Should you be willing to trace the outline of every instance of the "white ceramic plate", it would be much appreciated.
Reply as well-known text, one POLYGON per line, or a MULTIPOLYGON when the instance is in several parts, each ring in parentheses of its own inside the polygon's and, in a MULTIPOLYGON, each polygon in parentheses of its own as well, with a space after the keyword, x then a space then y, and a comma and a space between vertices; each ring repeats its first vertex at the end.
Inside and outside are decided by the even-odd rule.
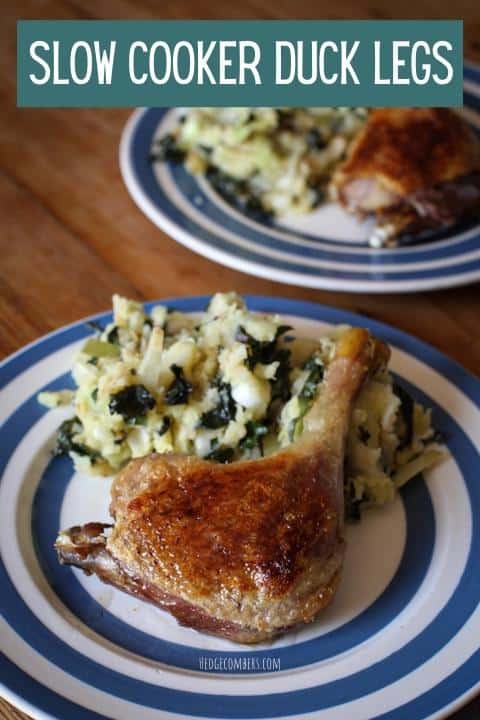
MULTIPOLYGON (((480 279, 480 229, 478 225, 465 231, 453 231, 446 236, 416 245, 393 249, 371 249, 366 244, 369 223, 360 223, 337 205, 329 204, 310 214, 283 219, 280 225, 255 221, 229 206, 204 179, 191 177, 182 166, 148 162, 153 140, 168 131, 181 110, 174 109, 150 108, 136 111, 125 126, 120 148, 120 166, 126 186, 140 209, 159 227, 190 249, 215 261, 240 271, 294 285, 353 292, 409 292, 461 285, 480 279)), ((480 131, 480 67, 465 65, 464 115, 480 131)))
MULTIPOLYGON (((35 399, 38 391, 71 385, 69 370, 74 352, 90 332, 82 322, 55 332, 7 359, 1 367, 0 432, 0 604, 3 615, 0 625, 0 676, 5 697, 35 717, 66 719, 190 717, 255 718, 303 717, 304 713, 321 720, 421 719, 443 717, 471 697, 479 683, 480 599, 479 549, 480 489, 478 478, 480 435, 480 382, 437 351, 396 330, 359 316, 309 303, 261 297, 247 298, 250 309, 280 313, 304 335, 316 334, 331 323, 363 324, 393 345, 392 368, 413 395, 434 409, 434 423, 445 435, 452 456, 422 478, 410 482, 392 506, 366 513, 361 524, 348 528, 348 547, 342 583, 333 604, 311 625, 286 635, 272 644, 255 647, 241 646, 179 627, 171 617, 73 569, 59 566, 52 547, 59 527, 108 518, 109 481, 74 474, 69 458, 50 458, 56 428, 68 410, 45 411, 35 399)), ((185 312, 203 310, 208 298, 189 298, 169 302, 185 312)))

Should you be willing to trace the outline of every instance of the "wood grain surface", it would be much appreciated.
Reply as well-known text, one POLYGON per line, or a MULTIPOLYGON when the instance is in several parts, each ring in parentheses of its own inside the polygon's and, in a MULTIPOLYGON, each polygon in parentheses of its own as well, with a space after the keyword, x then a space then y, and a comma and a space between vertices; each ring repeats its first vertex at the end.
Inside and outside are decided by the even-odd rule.
MULTIPOLYGON (((134 205, 121 180, 117 159, 120 134, 130 112, 124 109, 90 110, 15 109, 15 66, 16 44, 15 23, 17 19, 160 18, 447 18, 464 18, 466 55, 480 63, 480 9, 475 0, 458 0, 453 5, 445 0, 405 0, 397 4, 366 0, 245 0, 241 3, 225 3, 218 0, 194 0, 158 3, 153 0, 98 0, 89 3, 78 0, 4 1, 0 3, 1 32, 0 95, 0 211, 3 229, 0 235, 0 357, 7 355, 45 333, 85 315, 108 309, 113 291, 143 300, 175 295, 194 295, 228 290, 305 299, 359 312, 403 329, 442 350, 475 373, 480 371, 480 285, 420 294, 373 296, 310 290, 264 281, 217 265, 190 252, 153 226, 134 205)), ((480 703, 478 699, 453 715, 456 720, 480 718, 480 703)), ((27 717, 0 699, 0 720, 21 720, 27 717)))

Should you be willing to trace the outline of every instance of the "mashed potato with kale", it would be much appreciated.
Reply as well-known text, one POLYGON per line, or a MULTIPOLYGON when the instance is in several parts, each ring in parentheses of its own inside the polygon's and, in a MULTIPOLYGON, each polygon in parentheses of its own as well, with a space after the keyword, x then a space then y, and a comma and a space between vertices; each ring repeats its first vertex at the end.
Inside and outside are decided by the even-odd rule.
MULTIPOLYGON (((75 359, 72 372, 77 390, 40 394, 40 401, 50 407, 72 403, 75 416, 63 423, 58 432, 57 453, 68 453, 79 471, 108 475, 120 469, 128 460, 154 452, 176 452, 194 454, 221 463, 249 457, 259 457, 291 443, 302 434, 303 419, 321 387, 326 367, 334 355, 336 341, 346 327, 340 326, 320 338, 309 340, 295 337, 293 329, 282 324, 280 317, 250 313, 238 294, 216 294, 201 317, 184 314, 160 305, 147 314, 140 304, 117 295, 113 299, 113 322, 87 341, 75 359)), ((385 368, 368 381, 356 400, 348 439, 345 484, 347 516, 357 518, 363 505, 384 503, 394 497, 397 488, 441 457, 433 442, 430 411, 415 403, 401 387, 397 386, 385 368)))
POLYGON ((180 121, 169 134, 156 138, 151 151, 151 159, 183 163, 192 174, 204 174, 216 190, 231 204, 257 219, 263 219, 268 216, 308 212, 326 200, 330 191, 329 183, 335 169, 344 158, 351 141, 363 126, 368 116, 366 108, 341 108, 327 107, 305 108, 194 108, 186 110, 180 121))

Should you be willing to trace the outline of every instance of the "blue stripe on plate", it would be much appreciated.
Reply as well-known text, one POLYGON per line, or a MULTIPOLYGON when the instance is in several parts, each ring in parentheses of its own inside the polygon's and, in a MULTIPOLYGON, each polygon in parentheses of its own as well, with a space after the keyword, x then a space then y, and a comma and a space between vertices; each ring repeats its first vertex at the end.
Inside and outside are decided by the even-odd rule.
MULTIPOLYGON (((37 362, 60 348, 85 337, 91 336, 92 332, 82 321, 71 327, 59 331, 55 331, 26 347, 23 351, 5 359, 0 364, 0 391, 13 379, 30 367, 33 362, 37 362)), ((100 317, 106 323, 111 321, 112 313, 102 313, 100 317)))
MULTIPOLYGON (((480 112, 480 94, 476 95, 466 90, 464 93, 464 105, 470 109, 480 112)), ((479 87, 479 93, 480 91, 480 85, 479 87)))
MULTIPOLYGON (((342 263, 355 263, 361 266, 377 265, 394 263, 405 264, 421 262, 422 260, 445 259, 460 249, 464 252, 478 248, 478 244, 470 238, 453 243, 434 242, 401 249, 375 249, 352 242, 340 242, 302 232, 294 233, 291 229, 274 224, 255 222, 253 228, 245 222, 244 216, 238 211, 233 210, 222 200, 222 205, 212 202, 199 185, 196 177, 187 172, 183 165, 169 165, 169 166, 173 181, 186 201, 195 209, 199 211, 221 227, 225 226, 243 238, 256 242, 275 250, 303 255, 320 260, 342 263), (285 235, 284 239, 265 231, 266 226, 285 235), (306 240, 317 246, 311 247, 298 244, 297 237, 306 240), (331 245, 332 251, 326 251, 321 248, 320 243, 331 245), (355 248, 357 252, 349 252, 349 248, 355 248)), ((157 183, 157 192, 166 193, 157 183)))
MULTIPOLYGON (((107 716, 101 715, 78 705, 68 700, 39 683, 13 663, 0 652, 0 676, 3 681, 3 686, 24 706, 26 700, 31 704, 31 708, 24 708, 32 714, 37 709, 57 720, 108 720, 107 716)), ((388 712, 374 717, 370 720, 413 720, 426 717, 450 704, 470 691, 478 682, 478 669, 480 665, 480 651, 472 656, 459 670, 455 675, 448 677, 431 690, 412 701, 388 712)))
POLYGON ((104 720, 111 720, 110 716, 102 715, 70 701, 38 682, 8 659, 4 654, 0 651, 0 688, 4 686, 16 697, 24 710, 33 716, 35 710, 40 710, 56 720, 104 720), (26 701, 32 707, 25 707, 26 701))
MULTIPOLYGON (((370 266, 369 275, 385 273, 385 278, 393 278, 396 271, 382 269, 382 265, 396 263, 400 269, 405 265, 410 274, 421 272, 410 265, 436 259, 458 258, 462 254, 479 249, 480 232, 473 234, 469 232, 468 237, 457 242, 439 243, 434 242, 411 250, 405 248, 401 250, 364 248, 364 254, 349 253, 346 249, 338 254, 338 248, 344 245, 348 248, 349 243, 331 243, 337 248, 337 252, 326 252, 317 247, 307 247, 298 243, 295 235, 289 232, 289 240, 282 240, 264 232, 264 226, 258 223, 254 228, 242 221, 242 216, 237 213, 233 214, 211 200, 205 193, 194 176, 187 172, 183 165, 174 165, 169 167, 172 179, 183 198, 190 206, 215 224, 218 232, 214 235, 204 230, 212 239, 210 245, 220 246, 219 239, 223 248, 229 247, 232 252, 238 252, 239 246, 234 242, 223 237, 222 230, 226 228, 243 239, 255 244, 260 248, 265 247, 273 251, 292 254, 292 260, 284 261, 292 265, 300 255, 314 260, 340 263, 357 263, 358 270, 341 269, 337 272, 355 274, 370 266)), ((329 273, 336 271, 304 265, 311 272, 319 271, 329 273)), ((321 239, 303 233, 296 236, 317 242, 321 239)), ((167 200, 167 196, 163 188, 156 183, 156 195, 162 192, 167 200)), ((197 228, 202 227, 194 220, 188 219, 188 223, 193 222, 197 228)), ((270 256, 264 255, 266 262, 270 262, 270 256)), ((362 247, 352 243, 357 248, 362 247)))
MULTIPOLYGON (((176 691, 139 682, 94 663, 63 643, 45 628, 30 611, 16 591, 2 565, 1 570, 3 592, 1 602, 8 620, 21 636, 42 654, 73 675, 96 687, 138 703, 173 711, 205 716, 244 717, 270 717, 275 715, 298 714, 346 702, 383 687, 416 668, 443 647, 460 628, 476 607, 480 593, 480 579, 476 572, 476 559, 480 550, 479 513, 474 511, 472 543, 467 563, 460 582, 449 601, 430 625, 414 639, 384 661, 344 679, 306 690, 255 697, 215 696, 176 691)), ((250 304, 251 308, 316 318, 329 322, 363 323, 388 341, 401 346, 452 380, 478 404, 480 400, 480 384, 465 371, 432 348, 400 332, 354 315, 307 303, 275 300, 271 298, 254 298, 250 304)), ((473 508, 480 508, 480 487, 476 481, 478 454, 468 439, 450 416, 437 407, 437 417, 448 430, 449 443, 463 475, 473 508)), ((23 436, 25 428, 18 418, 19 409, 4 430, 1 452, 3 463, 23 436)), ((448 692, 452 701, 458 696, 458 687, 465 687, 465 677, 461 668, 449 680, 448 692)), ((199 310, 205 305, 205 298, 174 301, 176 306, 185 310, 199 310)), ((41 344, 26 351, 33 365, 44 353, 41 344)), ((410 718, 421 717, 417 709, 424 700, 417 697, 409 706, 410 718)), ((431 713, 437 708, 439 700, 433 688, 428 694, 431 713)), ((41 411, 36 409, 25 421, 29 427, 41 411)), ((417 390, 422 400, 435 406, 432 400, 417 390)), ((54 338, 61 344, 65 333, 60 333, 54 338)), ((10 363, 6 363, 0 372, 9 370, 10 363)))
POLYGON ((476 651, 461 667, 455 674, 444 679, 432 689, 413 700, 397 708, 377 716, 371 720, 413 720, 417 718, 428 718, 435 712, 447 707, 451 703, 460 698, 479 682, 480 651, 476 651))
POLYGON ((465 61, 464 66, 464 79, 477 84, 480 85, 480 65, 469 61, 465 61))

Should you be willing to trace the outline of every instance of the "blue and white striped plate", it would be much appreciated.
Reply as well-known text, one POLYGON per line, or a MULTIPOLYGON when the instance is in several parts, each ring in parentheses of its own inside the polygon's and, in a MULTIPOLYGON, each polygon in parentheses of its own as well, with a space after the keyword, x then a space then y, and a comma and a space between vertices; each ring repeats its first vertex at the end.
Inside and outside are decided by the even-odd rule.
MULTIPOLYGON (((191 177, 183 167, 159 163, 152 165, 148 159, 153 140, 168 131, 181 110, 156 108, 136 111, 125 126, 120 148, 120 165, 125 183, 137 205, 156 225, 190 249, 215 261, 240 271, 294 285, 351 292, 409 292, 461 285, 480 279, 480 226, 419 245, 392 249, 371 249, 366 244, 368 223, 360 223, 337 205, 330 204, 308 215, 283 220, 281 225, 257 222, 229 206, 204 179, 191 177)), ((480 67, 465 66, 465 117, 480 130, 480 67)))
MULTIPOLYGON (((369 511, 358 526, 348 527, 348 547, 342 583, 333 604, 312 625, 290 633, 272 644, 258 647, 240 646, 180 627, 168 615, 57 562, 52 546, 59 527, 108 518, 109 480, 76 474, 67 458, 52 459, 50 453, 57 425, 65 416, 65 410, 46 411, 35 401, 38 391, 69 386, 72 355, 90 332, 81 321, 49 335, 7 359, 0 368, 1 397, 0 464, 0 602, 3 618, 0 622, 0 677, 5 697, 36 718, 83 719, 118 718, 247 718, 314 717, 320 720, 414 720, 443 717, 474 695, 480 680, 480 572, 480 485, 478 479, 480 436, 480 382, 436 350, 388 326, 348 313, 310 303, 252 296, 247 299, 250 309, 279 313, 303 335, 313 336, 333 322, 365 325, 393 346, 392 367, 416 397, 434 410, 434 425, 445 434, 451 456, 424 477, 411 482, 394 503, 380 511, 369 511)), ((169 301, 182 311, 195 312, 205 308, 207 297, 169 301)), ((96 319, 107 321, 111 317, 105 313, 96 319)))

